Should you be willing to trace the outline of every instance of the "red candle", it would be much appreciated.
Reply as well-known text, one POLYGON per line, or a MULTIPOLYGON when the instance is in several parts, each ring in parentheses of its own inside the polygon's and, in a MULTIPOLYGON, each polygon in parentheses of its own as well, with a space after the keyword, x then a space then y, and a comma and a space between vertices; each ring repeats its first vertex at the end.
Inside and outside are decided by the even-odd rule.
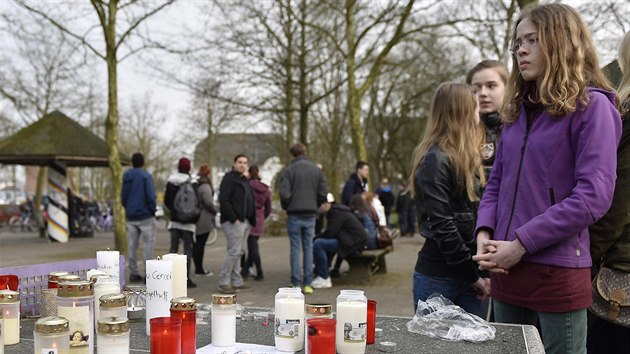
POLYGON ((59 277, 62 276, 68 275, 70 273, 63 271, 60 271, 56 272, 51 272, 48 276, 48 287, 49 289, 58 288, 58 285, 59 277))
POLYGON ((150 354, 181 354, 181 331, 182 321, 180 318, 170 317, 158 317, 150 319, 150 354))
POLYGON ((375 340, 375 333, 376 311, 376 306, 377 302, 374 300, 368 300, 367 309, 367 333, 366 344, 374 344, 375 340))
POLYGON ((308 352, 316 354, 336 354, 336 344, 335 340, 336 330, 336 320, 328 318, 312 318, 307 320, 308 330, 308 352))
POLYGON ((179 297, 171 300, 171 306, 170 311, 171 317, 179 318, 182 320, 181 333, 181 354, 196 354, 196 303, 195 299, 186 297, 179 297))

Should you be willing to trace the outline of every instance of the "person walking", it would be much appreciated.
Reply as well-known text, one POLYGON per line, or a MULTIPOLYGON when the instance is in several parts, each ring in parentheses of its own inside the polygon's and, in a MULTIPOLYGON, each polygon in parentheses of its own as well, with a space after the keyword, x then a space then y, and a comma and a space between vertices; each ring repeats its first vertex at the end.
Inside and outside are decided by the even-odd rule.
POLYGON ((496 322, 534 325, 539 323, 545 350, 548 354, 567 353, 577 354, 586 353, 587 319, 586 308, 592 303, 590 240, 588 228, 609 210, 614 192, 617 160, 616 153, 622 129, 614 91, 600 69, 597 51, 587 27, 578 12, 569 6, 557 2, 524 9, 517 20, 512 37, 511 53, 514 66, 508 81, 503 119, 505 120, 492 172, 480 204, 475 232, 477 239, 477 254, 474 258, 481 268, 491 271, 493 309, 496 322))
POLYGON ((257 223, 255 212, 255 199, 249 183, 245 174, 248 169, 248 156, 239 153, 234 159, 232 170, 224 175, 220 185, 219 198, 222 228, 227 241, 227 251, 221 269, 218 281, 218 288, 221 293, 232 294, 236 292, 251 289, 251 286, 244 283, 241 273, 241 265, 240 260, 243 253, 243 244, 251 227, 255 227, 257 223))
POLYGON ((413 276, 413 291, 414 311, 419 300, 426 301, 431 294, 439 293, 466 311, 484 318, 480 300, 485 300, 491 291, 488 277, 482 277, 473 258, 476 246, 474 236, 474 202, 479 200, 479 181, 477 175, 481 168, 481 159, 477 148, 481 142, 482 136, 479 124, 479 107, 474 93, 469 85, 454 83, 442 83, 434 95, 425 134, 414 151, 412 172, 409 178, 410 193, 415 196, 421 235, 426 239, 418 255, 413 276))
MULTIPOLYGON (((630 199, 627 192, 627 188, 630 184, 630 32, 627 32, 621 42, 618 53, 618 62, 623 74, 618 90, 623 129, 620 143, 617 150, 617 179, 611 207, 604 217, 589 228, 591 242, 590 251, 594 264, 592 273, 594 277, 602 266, 630 274, 630 199)), ((587 351, 591 354, 626 354, 630 353, 630 328, 590 315, 588 321, 587 351)), ((620 288, 627 288, 630 284, 613 284, 620 288)))
POLYGON ((127 262, 129 266, 130 282, 137 282, 144 281, 145 277, 140 275, 137 265, 137 251, 140 239, 143 241, 143 253, 144 261, 152 259, 155 240, 155 227, 156 195, 152 177, 144 168, 144 157, 142 153, 137 152, 132 155, 132 164, 133 168, 126 171, 123 175, 123 182, 121 196, 121 200, 126 213, 126 224, 128 243, 128 253, 127 262))
POLYGON ((204 269, 203 263, 205 247, 209 234, 215 230, 215 217, 218 212, 213 200, 214 190, 210 177, 210 168, 206 163, 199 167, 197 175, 197 191, 202 204, 202 208, 200 216, 195 228, 195 236, 193 244, 193 260, 195 267, 195 274, 209 276, 213 275, 213 273, 204 269))
POLYGON ((264 235, 264 222, 271 213, 271 195, 268 186, 262 182, 259 174, 259 170, 258 166, 254 165, 249 168, 249 183, 254 194, 256 213, 256 218, 257 222, 255 226, 251 228, 247 241, 247 256, 244 268, 242 270, 242 275, 245 279, 249 274, 249 269, 254 265, 256 269, 256 275, 253 280, 260 281, 264 279, 258 242, 260 237, 264 235))
POLYGON ((192 178, 190 174, 191 167, 191 163, 189 159, 185 157, 181 157, 178 162, 178 172, 172 175, 168 178, 164 198, 164 205, 169 209, 170 215, 170 221, 168 227, 170 234, 170 253, 177 253, 179 247, 180 241, 183 242, 183 247, 184 253, 187 257, 187 288, 195 288, 196 284, 191 279, 190 274, 190 270, 192 262, 193 246, 193 236, 196 230, 196 224, 197 220, 185 220, 180 217, 179 212, 175 204, 177 193, 184 183, 192 183, 192 178))
POLYGON ((295 287, 304 286, 303 290, 306 294, 314 292, 311 284, 313 276, 313 241, 315 229, 315 218, 319 206, 326 201, 327 193, 326 179, 322 171, 313 163, 306 159, 306 147, 299 143, 290 147, 290 153, 294 158, 282 173, 280 181, 280 198, 282 207, 288 214, 287 226, 290 243, 291 284, 295 287), (302 270, 300 268, 300 249, 303 257, 302 270))

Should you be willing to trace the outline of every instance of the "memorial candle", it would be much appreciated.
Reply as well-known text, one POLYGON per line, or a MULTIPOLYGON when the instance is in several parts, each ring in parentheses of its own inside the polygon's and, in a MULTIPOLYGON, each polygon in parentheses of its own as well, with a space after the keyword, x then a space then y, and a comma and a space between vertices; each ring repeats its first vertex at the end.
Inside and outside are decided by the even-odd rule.
POLYGON ((115 278, 108 274, 102 275, 95 275, 91 278, 94 282, 95 313, 95 326, 97 321, 101 318, 100 311, 99 301, 103 295, 114 294, 120 294, 120 288, 119 279, 115 278))
POLYGON ((63 271, 55 271, 57 272, 53 272, 49 273, 48 278, 48 288, 51 289, 56 289, 58 286, 58 281, 59 277, 64 275, 68 275, 70 273, 63 271))
POLYGON ((97 251, 96 259, 97 261, 97 269, 106 273, 117 279, 121 278, 120 277, 119 258, 119 251, 97 251))
MULTIPOLYGON (((305 343, 304 348, 305 354, 309 354, 309 348, 307 344, 307 341, 309 337, 308 333, 309 329, 308 323, 308 319, 317 318, 325 318, 332 319, 333 317, 332 304, 306 304, 305 307, 305 343)), ((333 348, 334 346, 334 331, 333 333, 333 348)))
POLYGON ((150 319, 157 317, 170 316, 170 302, 173 297, 173 262, 169 260, 163 260, 158 258, 157 260, 146 260, 146 334, 150 336, 150 319))
POLYGON ((69 321, 70 345, 73 353, 91 354, 94 353, 94 295, 93 283, 87 279, 83 281, 68 282, 64 281, 59 283, 58 298, 58 316, 65 318, 69 321))
POLYGON ((20 327, 19 323, 20 313, 20 299, 18 291, 8 290, 0 290, 0 308, 3 313, 3 323, 4 345, 10 345, 19 343, 20 337, 20 327))
POLYGON ((115 317, 119 320, 123 320, 127 319, 127 295, 121 294, 110 293, 110 294, 103 295, 99 298, 100 318, 108 318, 115 317))
POLYGON ((4 341, 3 322, 3 313, 1 307, 0 310, 0 354, 4 354, 4 341))
POLYGON ((289 351, 293 352, 302 350, 304 343, 304 296, 301 292, 300 288, 286 288, 279 288, 275 298, 275 317, 274 336, 276 349, 280 351, 289 351))
POLYGON ((211 342, 213 346, 226 347, 235 345, 236 331, 236 296, 227 294, 212 294, 211 333, 211 342))
POLYGON ((103 317, 98 321, 97 334, 98 338, 97 343, 97 354, 129 354, 130 350, 130 333, 129 320, 125 318, 121 319, 116 317, 103 317))
POLYGON ((44 353, 69 354, 69 321, 63 317, 51 316, 38 319, 35 324, 34 333, 34 353, 38 354, 44 353))
POLYGON ((196 354, 196 309, 197 305, 195 299, 186 297, 179 297, 171 300, 171 307, 170 309, 171 317, 176 317, 182 319, 181 336, 181 354, 196 354))
POLYGON ((367 298, 363 295, 364 291, 354 290, 341 290, 340 294, 337 298, 336 349, 339 354, 361 354, 365 353, 366 345, 367 309, 367 298))
POLYGON ((181 329, 182 321, 180 318, 172 317, 157 317, 150 320, 150 353, 155 354, 181 354, 181 329))
POLYGON ((173 262, 173 298, 182 297, 187 297, 187 257, 188 256, 174 253, 171 253, 163 255, 162 259, 169 260, 173 262))

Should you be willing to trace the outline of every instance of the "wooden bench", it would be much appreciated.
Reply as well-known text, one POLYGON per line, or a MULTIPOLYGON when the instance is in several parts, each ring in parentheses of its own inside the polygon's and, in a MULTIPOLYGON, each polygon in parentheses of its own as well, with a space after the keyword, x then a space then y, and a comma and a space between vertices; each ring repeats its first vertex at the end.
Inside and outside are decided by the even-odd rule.
POLYGON ((346 259, 349 265, 349 271, 345 281, 347 283, 362 285, 371 285, 373 276, 375 274, 382 274, 387 273, 387 269, 385 255, 393 251, 393 246, 388 247, 383 249, 365 250, 358 256, 349 257, 346 259))

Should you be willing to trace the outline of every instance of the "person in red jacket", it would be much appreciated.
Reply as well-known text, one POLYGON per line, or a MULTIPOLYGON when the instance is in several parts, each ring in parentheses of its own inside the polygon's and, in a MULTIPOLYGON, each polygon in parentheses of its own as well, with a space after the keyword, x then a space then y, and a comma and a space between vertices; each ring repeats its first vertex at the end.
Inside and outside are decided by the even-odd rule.
POLYGON ((255 201, 255 212, 257 222, 255 226, 251 228, 247 241, 247 246, 248 250, 245 264, 242 270, 243 279, 249 277, 249 269, 254 265, 256 269, 256 275, 253 280, 264 280, 258 243, 259 238, 264 235, 264 222, 271 212, 271 200, 269 188, 266 184, 262 182, 259 173, 259 169, 257 165, 252 165, 249 169, 249 183, 253 192, 255 201))

